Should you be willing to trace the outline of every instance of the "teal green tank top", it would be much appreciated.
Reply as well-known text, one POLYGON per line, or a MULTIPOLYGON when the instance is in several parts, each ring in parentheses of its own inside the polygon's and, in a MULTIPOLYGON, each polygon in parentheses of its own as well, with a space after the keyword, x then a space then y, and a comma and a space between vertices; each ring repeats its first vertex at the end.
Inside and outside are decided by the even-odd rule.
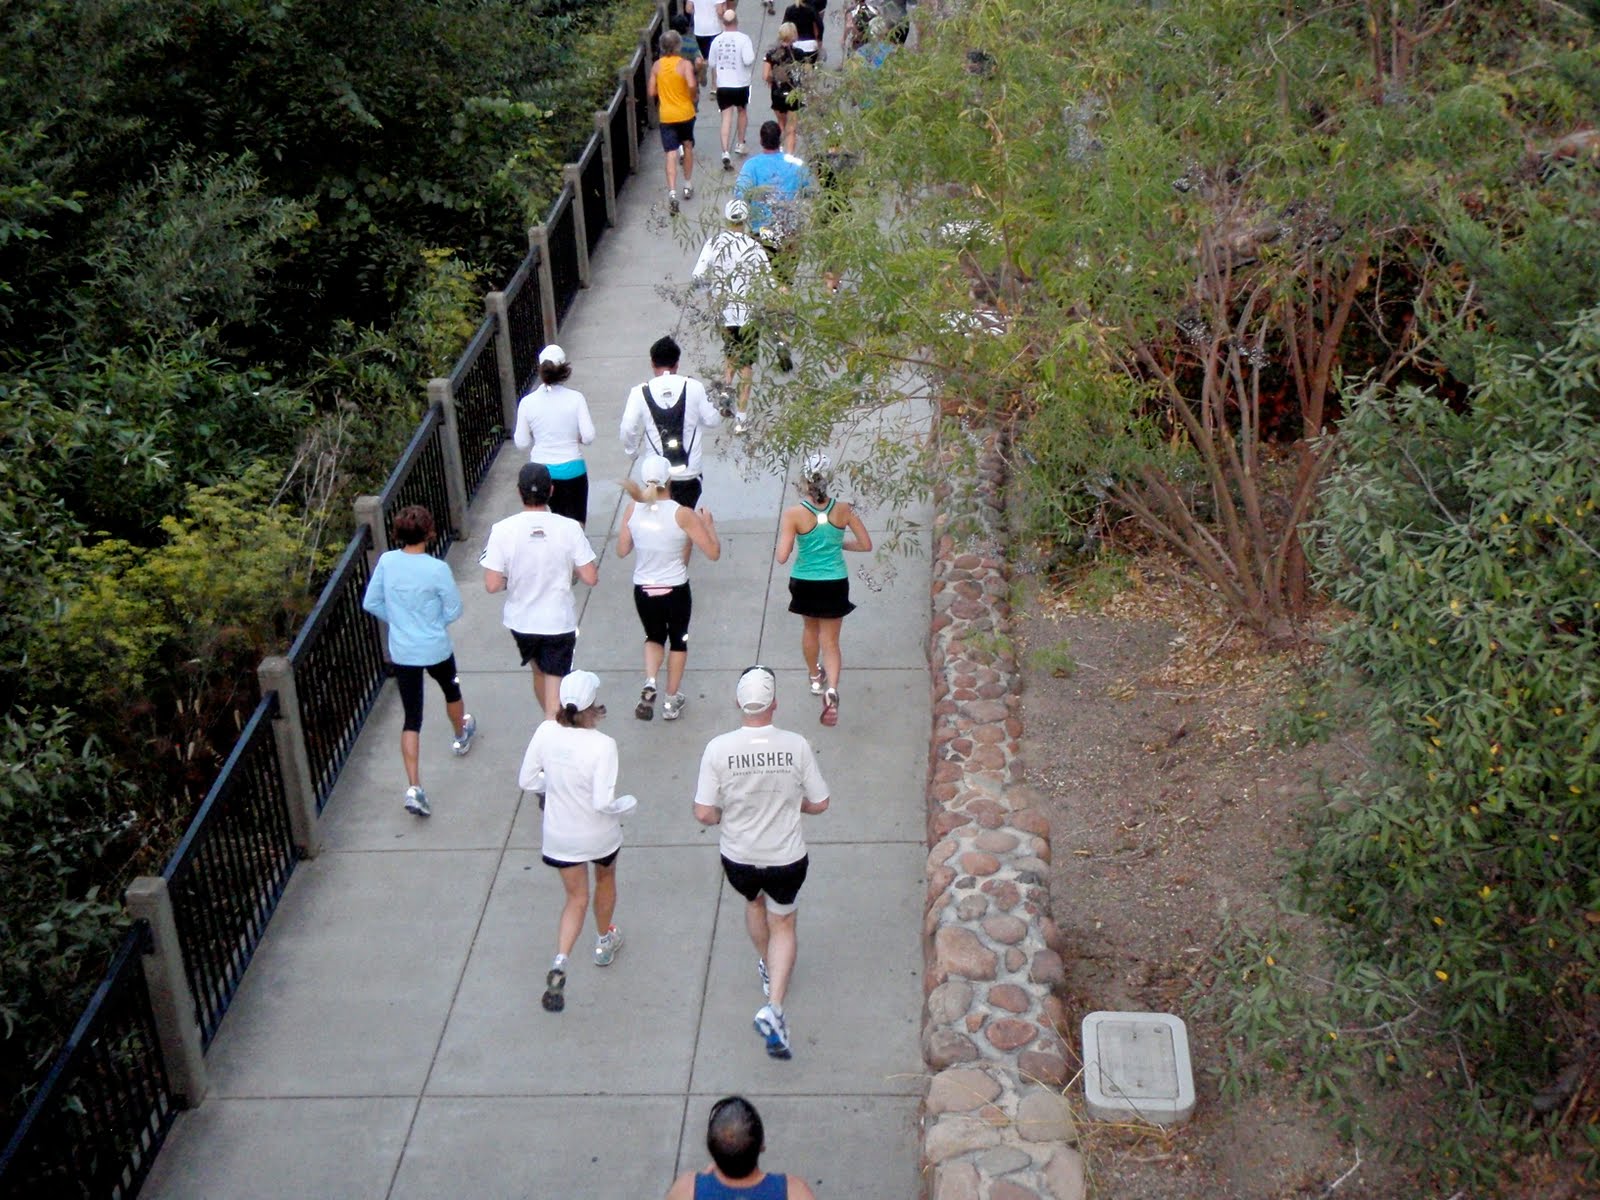
POLYGON ((827 518, 837 501, 831 499, 825 509, 818 509, 808 501, 802 500, 803 506, 817 517, 817 523, 812 531, 798 535, 796 560, 791 574, 792 579, 811 581, 840 579, 847 576, 842 545, 846 531, 831 523, 827 518))

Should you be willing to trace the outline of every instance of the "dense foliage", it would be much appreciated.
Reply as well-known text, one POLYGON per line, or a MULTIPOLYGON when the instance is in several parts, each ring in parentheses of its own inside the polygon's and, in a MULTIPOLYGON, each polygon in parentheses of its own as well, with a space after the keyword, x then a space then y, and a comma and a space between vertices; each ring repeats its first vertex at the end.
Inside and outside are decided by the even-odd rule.
MULTIPOLYGON (((1560 1078, 1594 1079, 1597 944, 1595 547, 1594 306, 1600 303, 1600 55, 1589 5, 1418 0, 1315 6, 1291 0, 1197 0, 1181 4, 974 2, 922 27, 919 45, 817 80, 804 117, 835 183, 805 236, 810 280, 765 300, 765 319, 792 329, 802 367, 764 429, 775 456, 830 437, 851 439, 854 482, 867 498, 893 499, 922 485, 929 460, 884 413, 909 394, 939 402, 947 439, 969 420, 1010 422, 1029 539, 1049 557, 1095 545, 1109 523, 1130 519, 1177 550, 1246 623, 1270 637, 1290 637, 1316 582, 1357 613, 1337 651, 1368 695, 1376 765, 1365 781, 1318 812, 1300 898, 1344 933, 1302 973, 1255 974, 1224 998, 1235 1028, 1337 1102, 1350 1095, 1329 1063, 1464 1085, 1476 1120, 1451 1123, 1444 1139, 1576 1129, 1560 1078)), ((1491 1185, 1505 1160, 1467 1150, 1434 1163, 1491 1185)))
POLYGON ((388 3, 282 4, 240 0, 16 0, 0 25, 0 722, 0 856, 7 892, 0 928, 0 1110, 12 1115, 95 980, 119 918, 117 899, 130 870, 157 868, 255 700, 255 663, 292 631, 318 573, 344 542, 351 495, 380 483, 421 413, 425 380, 448 367, 480 316, 484 280, 506 278, 559 187, 559 167, 583 147, 652 6, 640 0, 392 0, 388 3))

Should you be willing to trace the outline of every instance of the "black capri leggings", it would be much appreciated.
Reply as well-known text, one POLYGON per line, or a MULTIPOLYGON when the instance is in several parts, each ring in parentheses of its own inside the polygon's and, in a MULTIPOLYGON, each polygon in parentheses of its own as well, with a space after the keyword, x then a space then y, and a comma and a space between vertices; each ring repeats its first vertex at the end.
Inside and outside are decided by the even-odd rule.
POLYGON ((418 732, 422 727, 424 691, 423 678, 424 672, 432 677, 439 685, 447 703, 455 703, 462 699, 455 660, 452 654, 444 660, 426 667, 395 664, 393 670, 396 678, 404 712, 403 731, 418 732))
POLYGON ((692 610, 692 597, 689 583, 685 582, 658 596, 647 595, 644 585, 634 585, 635 604, 647 642, 666 645, 672 651, 683 652, 687 650, 687 636, 692 610))
POLYGON ((586 524, 589 483, 587 472, 569 479, 552 479, 553 487, 549 507, 552 512, 576 520, 581 526, 586 524))

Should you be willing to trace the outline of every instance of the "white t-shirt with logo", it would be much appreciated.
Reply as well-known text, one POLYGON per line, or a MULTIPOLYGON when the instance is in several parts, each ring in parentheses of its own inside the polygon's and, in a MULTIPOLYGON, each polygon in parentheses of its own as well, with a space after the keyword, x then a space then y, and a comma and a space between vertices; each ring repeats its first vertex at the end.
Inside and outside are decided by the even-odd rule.
POLYGON ((577 611, 572 588, 573 570, 595 560, 596 555, 581 526, 572 519, 544 510, 525 510, 493 525, 480 560, 481 565, 508 578, 502 622, 508 628, 519 633, 548 635, 572 632, 577 628, 577 611))
POLYGON ((702 755, 695 804, 721 809, 721 854, 730 860, 748 866, 785 866, 805 856, 806 848, 801 832, 801 800, 819 802, 829 794, 810 743, 798 733, 770 726, 757 728, 743 727, 712 739, 702 755))
POLYGON ((546 797, 542 823, 542 854, 561 862, 586 862, 605 857, 622 846, 620 816, 637 806, 633 795, 615 795, 619 753, 614 739, 596 730, 567 727, 548 719, 537 727, 526 752, 519 775, 520 786, 530 790, 542 784, 546 797))
POLYGON ((730 89, 745 88, 751 85, 755 48, 748 35, 739 30, 724 30, 715 37, 711 45, 708 58, 715 73, 714 80, 716 88, 730 89))

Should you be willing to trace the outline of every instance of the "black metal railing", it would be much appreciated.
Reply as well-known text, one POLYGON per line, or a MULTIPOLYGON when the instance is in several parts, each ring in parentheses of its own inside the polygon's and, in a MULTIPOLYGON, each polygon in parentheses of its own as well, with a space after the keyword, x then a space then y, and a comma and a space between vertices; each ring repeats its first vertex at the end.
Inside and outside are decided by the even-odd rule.
POLYGON ((607 195, 601 135, 597 132, 588 142, 578 162, 582 209, 585 218, 586 250, 592 254, 609 225, 607 195))
POLYGON ((650 101, 647 96, 648 77, 660 30, 659 21, 653 18, 651 28, 651 55, 638 54, 633 65, 633 92, 636 102, 636 118, 637 128, 634 144, 642 143, 650 126, 650 101))
POLYGON ((287 811, 283 780, 271 720, 278 713, 279 695, 275 690, 261 699, 165 870, 187 977, 204 1048, 210 1045, 297 862, 287 811))
POLYGON ((137 921, 124 937, 105 976, 0 1157, 0 1196, 10 1200, 43 1197, 130 1197, 137 1193, 176 1115, 140 958, 149 941, 148 925, 137 921))
POLYGON ((633 163, 637 155, 637 139, 630 130, 625 93, 619 88, 612 98, 606 112, 606 118, 611 148, 613 165, 612 178, 614 197, 620 197, 633 169, 633 163))
POLYGON ((393 525, 394 517, 401 509, 413 505, 423 505, 432 514, 438 532, 431 552, 442 559, 453 543, 454 535, 449 518, 450 506, 444 451, 443 414, 440 405, 430 406, 417 430, 379 495, 387 544, 392 547, 397 545, 393 525))
POLYGON ((486 316, 449 377, 456 410, 457 432, 465 479, 466 496, 469 503, 475 496, 508 432, 505 428, 496 351, 494 318, 486 316))
MULTIPOLYGON (((360 604, 369 578, 368 552, 373 546, 369 527, 362 525, 341 557, 315 606, 286 655, 293 670, 308 758, 319 812, 324 808, 338 776, 377 697, 387 673, 379 639, 379 627, 360 604)), ((437 406, 430 411, 435 436, 438 429, 437 406)))
POLYGON ((546 342, 539 279, 540 251, 533 247, 524 259, 505 290, 513 370, 519 396, 531 389, 536 372, 538 355, 546 342))
POLYGON ((546 222, 550 260, 550 266, 558 322, 565 317, 581 286, 578 261, 578 242, 574 206, 574 192, 570 185, 565 186, 552 208, 546 222))

